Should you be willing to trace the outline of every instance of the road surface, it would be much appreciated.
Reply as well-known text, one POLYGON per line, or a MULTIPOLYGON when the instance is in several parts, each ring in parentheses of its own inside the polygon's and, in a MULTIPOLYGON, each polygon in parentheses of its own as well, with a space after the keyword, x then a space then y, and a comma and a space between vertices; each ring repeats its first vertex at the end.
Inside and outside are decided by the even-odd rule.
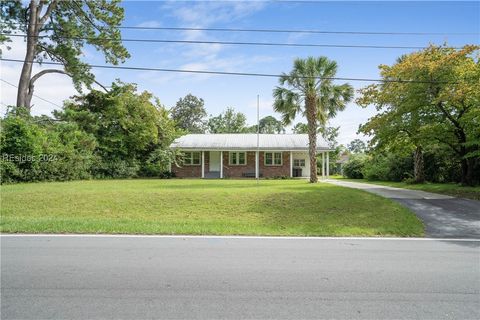
POLYGON ((144 319, 148 318, 173 319, 309 319, 327 318, 348 319, 480 319, 480 241, 472 241, 408 239, 304 238, 152 237, 80 236, 1 236, 1 319, 84 319, 103 318, 144 319))
POLYGON ((338 180, 327 180, 326 182, 346 187, 359 189, 379 195, 396 201, 413 211, 424 223, 426 235, 433 238, 461 238, 480 239, 480 201, 452 197, 447 195, 426 192, 418 190, 412 190, 372 184, 338 180))

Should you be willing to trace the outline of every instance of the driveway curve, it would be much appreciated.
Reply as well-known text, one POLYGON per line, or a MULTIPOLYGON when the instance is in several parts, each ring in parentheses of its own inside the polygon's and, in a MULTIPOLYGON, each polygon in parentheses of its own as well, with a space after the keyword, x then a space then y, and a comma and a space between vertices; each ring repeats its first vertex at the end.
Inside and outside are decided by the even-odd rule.
POLYGON ((434 238, 459 238, 480 239, 480 201, 452 197, 450 196, 416 190, 404 189, 371 184, 355 182, 336 180, 325 180, 326 182, 341 186, 364 190, 396 201, 413 211, 423 222, 425 226, 426 236, 434 238))

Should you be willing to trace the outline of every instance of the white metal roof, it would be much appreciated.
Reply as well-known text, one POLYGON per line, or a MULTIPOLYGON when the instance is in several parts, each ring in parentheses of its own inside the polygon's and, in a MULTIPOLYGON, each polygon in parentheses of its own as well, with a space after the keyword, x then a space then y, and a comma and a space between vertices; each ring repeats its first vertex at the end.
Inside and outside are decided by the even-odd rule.
MULTIPOLYGON (((171 147, 186 150, 255 150, 257 147, 257 134, 188 134, 177 139, 172 143, 171 147)), ((307 134, 259 134, 259 150, 265 150, 308 151, 309 142, 307 134)), ((317 150, 331 150, 326 142, 321 136, 317 136, 317 150)))

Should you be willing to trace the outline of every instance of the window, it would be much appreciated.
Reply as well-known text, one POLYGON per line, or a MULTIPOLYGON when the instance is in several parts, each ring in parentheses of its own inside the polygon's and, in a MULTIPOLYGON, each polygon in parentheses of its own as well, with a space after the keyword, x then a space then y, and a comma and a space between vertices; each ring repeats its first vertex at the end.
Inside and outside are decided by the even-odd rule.
POLYGON ((201 159, 200 152, 184 152, 184 165, 200 165, 201 161, 201 159))
POLYGON ((264 161, 265 165, 270 166, 281 166, 282 164, 282 153, 280 152, 265 152, 265 157, 264 161))
POLYGON ((229 155, 229 164, 232 165, 246 165, 246 153, 244 152, 230 152, 229 155))
POLYGON ((293 166, 296 167, 305 167, 305 159, 294 159, 293 162, 293 166))

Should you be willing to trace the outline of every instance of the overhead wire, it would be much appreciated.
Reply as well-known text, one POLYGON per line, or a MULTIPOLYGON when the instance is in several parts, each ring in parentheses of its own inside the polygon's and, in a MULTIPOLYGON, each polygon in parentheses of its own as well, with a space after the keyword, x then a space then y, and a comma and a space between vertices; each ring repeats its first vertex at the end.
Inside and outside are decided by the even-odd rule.
MULTIPOLYGON (((72 40, 76 40, 107 41, 130 42, 159 43, 191 44, 209 44, 232 45, 263 46, 272 46, 295 47, 311 47, 334 48, 349 48, 372 49, 408 49, 421 50, 428 47, 422 46, 401 46, 397 45, 393 46, 383 45, 366 45, 344 44, 337 44, 325 43, 321 44, 315 43, 292 43, 270 42, 254 42, 232 41, 221 41, 199 40, 183 40, 161 39, 149 39, 127 38, 116 39, 112 38, 107 38, 99 39, 90 37, 67 37, 57 36, 61 39, 72 40)), ((25 34, 16 34, 0 33, 0 35, 14 37, 24 37, 45 38, 49 38, 49 35, 29 36, 25 34)), ((458 47, 452 47, 455 49, 461 49, 458 47)))
MULTIPOLYGON (((137 26, 118 26, 117 29, 146 30, 182 31, 200 31, 223 32, 241 32, 264 33, 294 33, 317 34, 334 34, 357 35, 393 35, 426 36, 434 35, 435 36, 458 35, 479 35, 480 32, 414 32, 378 31, 363 31, 341 30, 329 30, 307 29, 284 29, 264 28, 266 29, 258 28, 246 28, 204 27, 182 27, 160 26, 143 26, 139 25, 137 26)), ((53 28, 46 28, 43 30, 53 30, 53 28)))
MULTIPOLYGON (((288 76, 288 74, 259 73, 243 72, 214 71, 210 70, 175 69, 167 68, 138 67, 130 66, 99 65, 90 64, 88 65, 92 68, 111 69, 124 70, 147 71, 165 72, 186 73, 199 74, 220 75, 241 76, 264 77, 273 77, 278 78, 288 76)), ((366 78, 344 77, 309 77, 306 76, 298 78, 310 79, 327 80, 352 81, 370 82, 389 83, 445 83, 454 84, 457 82, 447 81, 433 81, 409 79, 382 79, 366 78)), ((63 66, 63 63, 53 62, 28 61, 26 62, 48 65, 54 65, 63 66)), ((16 59, 0 58, 0 61, 6 61, 11 62, 24 63, 24 60, 16 59)))
MULTIPOLYGON (((43 101, 51 104, 61 108, 61 107, 63 107, 56 103, 41 97, 35 94, 33 94, 33 96, 43 101)), ((10 82, 0 78, 0 82, 1 81, 7 84, 16 88, 18 88, 18 86, 10 82)))

